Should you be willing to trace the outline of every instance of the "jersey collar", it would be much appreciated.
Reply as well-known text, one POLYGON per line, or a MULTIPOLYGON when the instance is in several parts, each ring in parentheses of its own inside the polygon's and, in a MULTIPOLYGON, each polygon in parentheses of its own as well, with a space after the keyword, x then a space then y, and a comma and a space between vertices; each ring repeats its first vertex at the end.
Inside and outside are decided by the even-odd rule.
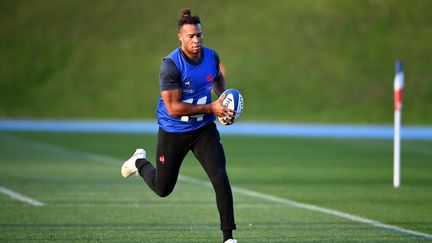
POLYGON ((204 49, 202 46, 200 52, 200 57, 198 61, 195 61, 187 56, 182 50, 179 46, 179 50, 182 56, 189 64, 193 66, 197 66, 199 65, 203 62, 204 56, 204 49))

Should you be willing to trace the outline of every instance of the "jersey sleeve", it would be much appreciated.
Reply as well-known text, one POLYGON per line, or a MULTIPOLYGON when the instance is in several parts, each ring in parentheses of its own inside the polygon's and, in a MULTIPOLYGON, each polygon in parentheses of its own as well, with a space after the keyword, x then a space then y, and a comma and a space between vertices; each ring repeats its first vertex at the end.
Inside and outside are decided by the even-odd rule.
POLYGON ((172 90, 175 89, 182 88, 181 78, 181 74, 173 60, 169 58, 167 58, 163 60, 160 71, 160 91, 172 90))

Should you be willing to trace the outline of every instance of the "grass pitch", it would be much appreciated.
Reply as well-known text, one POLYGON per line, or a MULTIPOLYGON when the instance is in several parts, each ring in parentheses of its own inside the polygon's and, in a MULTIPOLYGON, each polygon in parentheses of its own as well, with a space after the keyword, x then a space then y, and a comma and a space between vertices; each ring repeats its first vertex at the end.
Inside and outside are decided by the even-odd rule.
MULTIPOLYGON (((38 207, 20 201, 0 193, 0 242, 47 242, 51 241, 74 242, 220 242, 219 221, 212 189, 199 182, 207 180, 202 169, 192 156, 187 157, 181 169, 181 175, 198 179, 198 183, 191 183, 186 180, 179 181, 172 195, 162 199, 154 195, 138 176, 125 179, 120 176, 120 166, 123 160, 129 157, 137 146, 146 148, 149 158, 153 161, 156 141, 156 135, 29 133, 0 133, 0 186, 14 191, 46 204, 38 207)), ((388 140, 360 140, 242 137, 224 136, 223 141, 228 159, 228 168, 232 186, 330 209, 355 215, 428 235, 432 235, 432 186, 431 141, 404 141, 402 145, 402 187, 396 190, 392 188, 392 142, 388 140)), ((432 238, 412 236, 399 231, 389 230, 337 217, 234 192, 235 207, 238 229, 235 233, 235 238, 242 242, 425 242, 432 238)))

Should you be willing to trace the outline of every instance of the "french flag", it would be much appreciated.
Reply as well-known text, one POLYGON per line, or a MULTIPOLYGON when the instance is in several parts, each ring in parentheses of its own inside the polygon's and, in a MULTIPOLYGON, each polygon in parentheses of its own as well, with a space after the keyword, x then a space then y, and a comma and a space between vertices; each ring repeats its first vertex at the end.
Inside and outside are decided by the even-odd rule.
POLYGON ((400 155, 400 143, 401 117, 401 113, 403 93, 404 75, 402 65, 400 61, 396 61, 396 73, 394 83, 394 92, 395 112, 394 135, 394 166, 393 184, 396 189, 400 186, 400 172, 401 168, 400 155))
POLYGON ((400 61, 396 61, 396 73, 394 81, 394 97, 395 107, 395 111, 400 111, 402 107, 403 90, 404 80, 404 74, 402 65, 400 61))

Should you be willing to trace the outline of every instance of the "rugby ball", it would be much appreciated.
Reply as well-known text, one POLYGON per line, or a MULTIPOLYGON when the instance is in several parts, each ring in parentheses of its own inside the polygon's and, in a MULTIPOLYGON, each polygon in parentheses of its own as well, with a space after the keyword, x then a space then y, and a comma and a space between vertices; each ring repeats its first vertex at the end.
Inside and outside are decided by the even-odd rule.
POLYGON ((224 125, 230 125, 237 121, 239 118, 243 109, 244 104, 243 102, 243 98, 239 91, 235 89, 226 89, 221 95, 221 97, 225 96, 223 100, 222 99, 222 104, 226 107, 235 111, 235 116, 231 118, 230 118, 226 116, 222 117, 218 117, 218 120, 224 125))

